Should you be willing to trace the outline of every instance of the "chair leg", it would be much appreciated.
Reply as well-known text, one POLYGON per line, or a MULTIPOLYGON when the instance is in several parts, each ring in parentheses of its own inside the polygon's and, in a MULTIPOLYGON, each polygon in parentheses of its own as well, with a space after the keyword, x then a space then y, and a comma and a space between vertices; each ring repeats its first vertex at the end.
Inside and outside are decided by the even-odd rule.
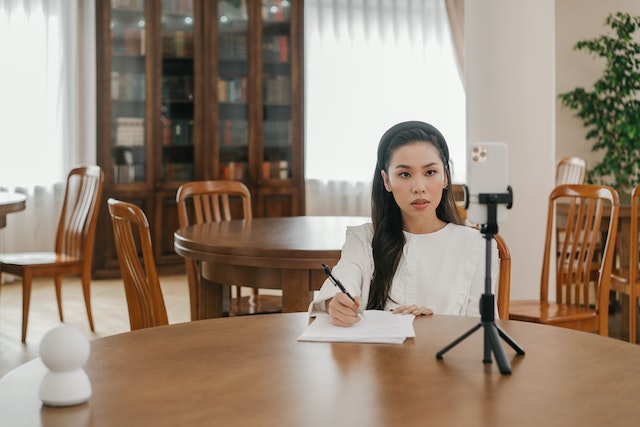
POLYGON ((31 272, 27 270, 24 273, 22 277, 23 293, 23 302, 22 325, 22 334, 21 339, 24 344, 26 341, 26 336, 28 320, 29 309, 30 303, 30 299, 32 284, 32 279, 31 272))
POLYGON ((636 296, 629 295, 629 342, 635 344, 636 342, 636 325, 637 313, 636 296))
POLYGON ((91 304, 90 292, 91 280, 90 274, 82 274, 82 285, 85 303, 88 318, 91 332, 94 332, 94 324, 92 315, 91 304))
POLYGON ((54 278, 55 288, 57 303, 59 314, 60 321, 62 322, 64 321, 63 317, 62 304, 61 291, 62 277, 60 276, 55 276, 54 278))

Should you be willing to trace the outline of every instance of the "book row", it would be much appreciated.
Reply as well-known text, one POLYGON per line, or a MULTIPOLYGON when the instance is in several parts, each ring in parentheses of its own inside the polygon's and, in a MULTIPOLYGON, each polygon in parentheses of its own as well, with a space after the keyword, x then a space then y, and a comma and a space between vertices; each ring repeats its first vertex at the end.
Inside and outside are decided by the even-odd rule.
MULTIPOLYGON (((291 99, 290 79, 289 76, 265 76, 263 82, 264 100, 264 104, 286 105, 290 103, 291 99)), ((220 78, 218 81, 218 102, 225 103, 243 103, 247 102, 247 98, 248 86, 246 77, 238 78, 220 78)))
POLYGON ((163 117, 161 120, 162 124, 162 135, 161 133, 162 144, 166 146, 171 145, 191 145, 192 143, 193 125, 194 123, 192 119, 172 119, 163 117))
POLYGON ((189 14, 193 13, 193 0, 162 0, 162 9, 166 14, 166 12, 179 13, 189 14))
POLYGON ((280 36, 265 37, 262 42, 263 54, 263 62, 274 62, 285 63, 289 62, 289 37, 282 35, 278 35, 280 36))
POLYGON ((144 0, 111 0, 111 6, 113 9, 134 10, 139 11, 143 11, 144 7, 144 0))
POLYGON ((220 175, 223 179, 244 180, 248 178, 247 169, 247 162, 238 162, 232 161, 230 162, 220 164, 220 175))
POLYGON ((236 102, 247 103, 247 77, 241 77, 239 78, 220 78, 218 81, 218 101, 223 102, 236 103, 236 102))
POLYGON ((123 73, 116 71, 111 71, 111 100, 133 100, 140 101, 145 99, 145 74, 141 73, 123 73))
POLYGON ((162 35, 162 52, 163 56, 186 57, 192 57, 194 53, 193 38, 193 34, 180 30, 176 31, 170 32, 164 32, 162 35))
POLYGON ((193 80, 193 75, 162 75, 162 98, 168 100, 193 100, 194 95, 193 80))
POLYGON ((291 145, 290 121, 270 121, 268 120, 263 122, 263 142, 264 146, 287 146, 291 145))
POLYGON ((263 80, 264 100, 265 104, 285 105, 291 103, 291 85, 289 76, 279 75, 277 76, 266 76, 263 80))
POLYGON ((115 140, 115 146, 140 146, 144 145, 144 118, 136 117, 119 117, 116 119, 115 140))
POLYGON ((135 56, 145 55, 146 51, 145 42, 145 28, 136 29, 125 29, 118 31, 112 31, 112 49, 114 54, 121 54, 135 56))
MULTIPOLYGON (((162 9, 164 12, 189 14, 193 12, 193 0, 162 0, 162 9)), ((111 0, 111 7, 116 10, 143 11, 144 9, 144 0, 111 0)))
POLYGON ((249 138, 249 128, 247 120, 229 119, 222 119, 220 122, 219 132, 220 144, 228 146, 247 146, 249 138))
POLYGON ((124 164, 115 164, 114 167, 114 179, 115 183, 131 183, 145 180, 144 179, 144 164, 135 164, 130 165, 124 164))
POLYGON ((220 34, 218 44, 219 51, 218 55, 220 59, 246 60, 248 56, 248 39, 246 34, 220 34))
POLYGON ((290 19, 290 0, 271 0, 269 1, 263 1, 262 10, 262 17, 264 21, 280 22, 289 21, 290 19))

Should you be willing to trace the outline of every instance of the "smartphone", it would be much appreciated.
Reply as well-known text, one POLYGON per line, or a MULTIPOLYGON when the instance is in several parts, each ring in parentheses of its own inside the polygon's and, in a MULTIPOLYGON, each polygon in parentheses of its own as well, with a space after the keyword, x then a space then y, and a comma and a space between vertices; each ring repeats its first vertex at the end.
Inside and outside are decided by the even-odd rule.
MULTIPOLYGON (((478 194, 504 194, 510 192, 508 181, 508 148, 506 144, 501 142, 475 142, 468 147, 467 158, 468 206, 467 213, 467 219, 474 224, 482 225, 488 223, 488 204, 480 203, 478 194)), ((507 215, 507 203, 498 203, 497 208, 497 223, 505 222, 507 215)))

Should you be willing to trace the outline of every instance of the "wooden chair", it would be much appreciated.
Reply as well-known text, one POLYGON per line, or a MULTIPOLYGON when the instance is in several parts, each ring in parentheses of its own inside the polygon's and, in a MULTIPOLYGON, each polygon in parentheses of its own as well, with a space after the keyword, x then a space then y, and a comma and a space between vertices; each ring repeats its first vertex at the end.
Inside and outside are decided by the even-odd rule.
POLYGON ((546 324, 587 331, 595 331, 602 335, 608 335, 608 308, 610 283, 619 210, 619 199, 616 191, 610 187, 597 185, 583 184, 579 185, 560 185, 550 192, 546 235, 539 300, 510 301, 509 319, 546 324), (556 222, 565 222, 566 235, 563 244, 556 251, 552 250, 552 239, 556 222), (602 254, 598 262, 599 267, 594 278, 592 272, 592 265, 598 257, 597 248, 602 228, 607 230, 602 254), (548 294, 549 281, 554 261, 556 269, 556 302, 549 301, 548 294), (557 214, 557 210, 561 204, 565 213, 557 214))
POLYGON ((143 211, 136 205, 111 198, 107 201, 112 222, 117 253, 127 301, 131 330, 141 329, 149 327, 167 325, 168 321, 166 309, 158 276, 153 251, 148 221, 143 211), (141 262, 136 241, 138 241, 142 254, 144 266, 141 262), (133 226, 137 228, 134 236, 133 226))
POLYGON ((13 253, 0 255, 0 283, 2 273, 7 273, 22 277, 23 295, 22 342, 26 342, 26 336, 32 284, 32 278, 54 277, 55 288, 60 321, 63 322, 63 315, 61 299, 62 276, 80 275, 90 328, 93 332, 94 328, 91 307, 90 292, 92 259, 98 213, 104 180, 103 172, 99 166, 92 165, 75 168, 69 172, 66 181, 65 193, 56 234, 55 247, 53 252, 39 252, 13 253))
POLYGON ((629 268, 621 269, 614 269, 611 276, 611 290, 617 292, 628 295, 629 305, 629 342, 633 343, 637 343, 637 311, 638 313, 637 299, 640 295, 639 254, 639 232, 638 228, 640 196, 640 184, 634 188, 631 199, 630 236, 629 248, 630 252, 629 257, 629 268))
POLYGON ((587 165, 586 161, 581 157, 564 157, 558 160, 556 164, 556 185, 569 184, 584 184, 586 179, 587 165))
POLYGON ((498 234, 494 234, 494 240, 496 241, 499 257, 499 264, 500 268, 498 280, 497 301, 498 314, 500 319, 509 319, 510 299, 510 288, 511 266, 511 261, 510 252, 504 238, 498 234))
MULTIPOLYGON (((181 227, 209 222, 227 221, 236 218, 252 219, 251 198, 249 190, 242 182, 233 180, 211 180, 209 181, 195 181, 186 183, 180 186, 176 195, 179 223, 181 227), (232 209, 232 203, 234 199, 241 202, 241 208, 232 209)), ((253 295, 248 298, 241 297, 241 290, 239 285, 236 290, 236 296, 230 303, 229 314, 233 315, 280 312, 282 308, 282 299, 278 296, 259 295, 257 288, 253 290, 253 295)), ((189 285, 191 308, 191 318, 194 320, 198 318, 197 291, 200 278, 199 267, 191 258, 185 258, 185 263, 189 285)))

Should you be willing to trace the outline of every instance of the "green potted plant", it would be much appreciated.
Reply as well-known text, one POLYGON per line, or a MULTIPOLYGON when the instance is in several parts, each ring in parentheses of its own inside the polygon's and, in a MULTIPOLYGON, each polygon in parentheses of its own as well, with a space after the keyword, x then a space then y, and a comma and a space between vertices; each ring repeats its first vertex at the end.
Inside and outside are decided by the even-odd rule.
POLYGON ((604 24, 611 29, 606 33, 595 38, 580 41, 575 44, 574 49, 585 51, 606 61, 602 75, 589 90, 582 87, 577 87, 571 91, 558 95, 562 105, 575 111, 575 116, 581 119, 587 131, 586 140, 593 140, 592 151, 604 151, 603 159, 588 170, 588 182, 609 185, 617 189, 620 194, 629 194, 631 189, 640 182, 640 43, 634 37, 636 31, 640 30, 640 16, 631 16, 627 13, 618 12, 607 17, 604 24))

